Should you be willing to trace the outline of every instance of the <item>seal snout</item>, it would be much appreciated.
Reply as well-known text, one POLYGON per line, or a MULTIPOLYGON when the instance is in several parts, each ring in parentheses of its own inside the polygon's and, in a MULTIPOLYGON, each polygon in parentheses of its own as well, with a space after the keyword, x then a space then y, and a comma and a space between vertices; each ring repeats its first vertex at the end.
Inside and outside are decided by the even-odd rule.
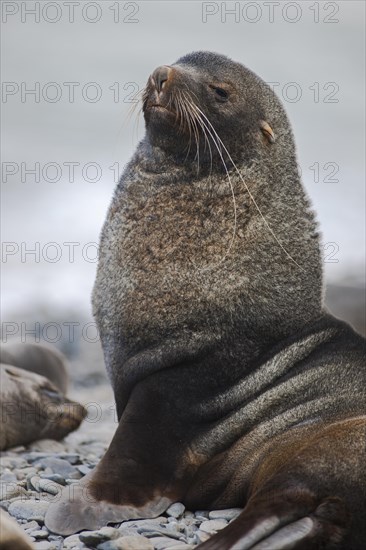
POLYGON ((151 78, 153 83, 159 95, 161 91, 162 91, 167 81, 171 78, 173 71, 173 69, 169 66, 164 65, 159 67, 152 73, 151 78))

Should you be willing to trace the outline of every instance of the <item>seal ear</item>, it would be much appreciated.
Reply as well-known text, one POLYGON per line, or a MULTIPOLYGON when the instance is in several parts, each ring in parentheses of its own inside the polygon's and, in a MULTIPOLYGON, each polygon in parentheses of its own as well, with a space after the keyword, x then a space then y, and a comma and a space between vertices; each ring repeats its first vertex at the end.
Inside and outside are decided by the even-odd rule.
POLYGON ((266 121, 262 120, 260 122, 260 128, 264 136, 270 143, 274 143, 276 138, 274 133, 271 127, 266 121))

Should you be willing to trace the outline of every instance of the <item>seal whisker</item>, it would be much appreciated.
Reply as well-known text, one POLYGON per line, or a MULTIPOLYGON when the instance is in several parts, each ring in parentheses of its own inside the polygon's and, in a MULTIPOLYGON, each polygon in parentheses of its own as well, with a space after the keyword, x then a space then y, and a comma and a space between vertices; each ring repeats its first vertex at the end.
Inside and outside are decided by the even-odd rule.
POLYGON ((270 226, 257 203, 248 186, 241 174, 227 149, 219 136, 207 117, 199 107, 195 105, 195 106, 198 111, 204 118, 210 126, 223 148, 234 168, 244 185, 248 193, 250 198, 261 217, 267 228, 277 243, 284 252, 289 259, 298 267, 303 270, 303 269, 289 253, 280 241, 270 226))
MULTIPOLYGON (((234 242, 236 236, 237 224, 237 207, 234 189, 229 172, 222 154, 221 148, 220 147, 216 140, 216 137, 219 138, 215 130, 215 135, 214 135, 201 117, 199 113, 199 109, 197 107, 196 112, 196 120, 200 121, 202 127, 205 127, 218 151, 226 173, 229 183, 231 191, 234 209, 234 225, 232 237, 228 248, 225 253, 220 260, 220 261, 213 265, 209 266, 210 270, 211 269, 218 266, 223 262, 230 252, 234 242)), ((189 103, 192 109, 195 110, 196 106, 191 100, 189 103)), ((209 268, 198 268, 196 269, 205 270, 209 268)), ((211 124, 209 125, 213 128, 211 124)))
POLYGON ((187 153, 185 158, 185 162, 186 162, 190 152, 192 143, 192 126, 191 119, 188 112, 180 91, 178 89, 179 98, 179 102, 182 112, 182 122, 186 123, 187 129, 188 127, 189 137, 189 142, 187 148, 187 153))
POLYGON ((197 157, 197 175, 199 172, 200 165, 199 146, 199 131, 196 118, 191 111, 189 111, 187 102, 185 102, 184 105, 186 115, 192 126, 196 144, 196 153, 195 160, 197 157))
MULTIPOLYGON (((203 135, 205 139, 204 148, 204 152, 203 150, 204 154, 206 150, 206 143, 207 143, 210 150, 210 160, 211 158, 210 175, 212 171, 212 152, 210 144, 210 141, 207 136, 207 133, 201 123, 200 124, 200 125, 203 135)), ((189 91, 187 95, 186 95, 184 91, 182 92, 186 100, 188 95, 188 106, 190 100, 193 104, 192 98, 190 96, 191 93, 196 96, 197 95, 193 92, 189 91)), ((191 115, 194 120, 198 119, 197 118, 194 112, 191 111, 191 115)), ((189 88, 186 83, 183 83, 185 88, 187 88, 188 91, 190 89, 189 88)))
POLYGON ((187 114, 199 123, 205 139, 205 147, 204 152, 206 149, 206 143, 208 147, 210 155, 210 169, 209 173, 210 179, 211 180, 212 169, 213 165, 213 158, 211 146, 206 130, 202 124, 200 122, 195 115, 194 111, 190 110, 190 112, 187 108, 189 105, 190 98, 183 91, 182 93, 185 101, 189 103, 185 105, 187 110, 187 114))
POLYGON ((147 92, 146 88, 145 88, 135 93, 133 97, 137 100, 135 101, 131 101, 130 106, 119 129, 118 134, 119 135, 125 125, 129 123, 132 117, 134 117, 132 135, 134 141, 138 135, 138 128, 140 116, 142 113, 143 105, 147 98, 147 92))

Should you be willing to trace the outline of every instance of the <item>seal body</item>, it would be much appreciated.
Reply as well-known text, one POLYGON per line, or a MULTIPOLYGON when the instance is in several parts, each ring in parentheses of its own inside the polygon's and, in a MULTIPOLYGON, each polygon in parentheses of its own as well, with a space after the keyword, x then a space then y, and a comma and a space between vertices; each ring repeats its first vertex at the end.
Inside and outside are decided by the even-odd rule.
POLYGON ((66 359, 56 348, 49 346, 37 344, 28 344, 17 342, 13 342, 2 345, 0 350, 1 362, 10 365, 38 374, 47 378, 65 395, 68 388, 68 367, 66 359))
POLYGON ((64 393, 67 388, 67 366, 66 358, 59 352, 51 347, 33 344, 11 343, 1 346, 0 381, 0 408, 1 418, 0 451, 20 445, 25 445, 34 441, 47 438, 59 440, 78 427, 87 413, 82 405, 65 397, 64 393))
POLYGON ((119 182, 102 231, 98 272, 93 294, 93 308, 100 331, 107 368, 114 390, 120 424, 109 449, 95 471, 84 479, 72 501, 65 492, 62 501, 50 507, 45 520, 49 529, 65 534, 125 519, 156 516, 178 499, 193 509, 245 506, 243 513, 224 530, 201 546, 208 549, 251 548, 360 548, 365 533, 363 524, 365 480, 364 452, 365 400, 364 340, 345 324, 328 315, 322 307, 322 276, 317 227, 299 178, 293 136, 285 112, 270 88, 249 70, 223 56, 200 51, 154 71, 147 84, 143 105, 147 132, 119 182), (88 490, 88 506, 83 505, 82 493, 88 490))
POLYGON ((34 550, 34 547, 30 538, 12 517, 4 510, 0 508, 0 550, 34 550))

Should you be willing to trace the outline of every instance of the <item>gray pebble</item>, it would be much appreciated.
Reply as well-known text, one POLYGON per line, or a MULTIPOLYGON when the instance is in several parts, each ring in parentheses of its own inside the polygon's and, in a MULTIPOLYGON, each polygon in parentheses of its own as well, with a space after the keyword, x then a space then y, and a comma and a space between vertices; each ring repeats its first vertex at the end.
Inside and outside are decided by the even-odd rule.
POLYGON ((42 439, 44 440, 39 440, 29 445, 30 452, 40 452, 47 455, 59 453, 65 453, 65 448, 62 443, 55 440, 47 439, 42 439))
POLYGON ((199 525, 200 521, 196 518, 194 516, 192 517, 185 517, 180 520, 180 523, 184 526, 195 526, 199 525))
POLYGON ((202 522, 207 520, 208 518, 198 515, 195 519, 200 523, 202 523, 202 522))
POLYGON ((39 481, 39 487, 40 491, 44 491, 52 495, 56 495, 61 491, 62 487, 62 486, 57 483, 54 482, 47 479, 44 479, 40 478, 39 481))
POLYGON ((62 549, 65 550, 69 550, 80 549, 85 548, 84 544, 80 541, 79 536, 80 535, 71 535, 64 539, 62 549))
POLYGON ((121 536, 120 532, 116 528, 106 526, 96 531, 85 531, 79 534, 79 538, 84 544, 92 546, 96 546, 101 543, 119 538, 121 536))
POLYGON ((157 524, 159 525, 164 524, 168 522, 167 518, 163 516, 158 516, 160 517, 143 520, 130 520, 122 522, 119 528, 120 531, 125 529, 127 527, 134 527, 138 528, 141 526, 154 526, 157 524))
POLYGON ((242 512, 242 508, 232 508, 230 509, 219 510, 211 511, 209 513, 209 518, 213 520, 218 519, 224 519, 228 521, 230 521, 235 518, 242 512))
POLYGON ((33 452, 29 452, 24 454, 23 457, 27 462, 31 463, 37 460, 41 460, 41 459, 53 456, 55 456, 51 453, 39 452, 35 451, 33 452))
POLYGON ((36 468, 32 466, 28 466, 28 467, 20 469, 21 470, 16 470, 16 475, 18 480, 22 480, 30 476, 36 475, 38 472, 38 468, 36 468))
POLYGON ((194 546, 193 544, 188 544, 181 542, 183 543, 178 543, 173 546, 169 546, 169 550, 191 550, 195 547, 194 546))
POLYGON ((34 452, 29 452, 25 454, 21 457, 29 462, 33 462, 37 460, 41 460, 49 458, 54 458, 63 459, 67 461, 71 464, 75 464, 80 462, 80 455, 77 453, 66 453, 64 452, 60 453, 46 452, 42 452, 32 451, 34 452))
POLYGON ((41 478, 51 480, 49 481, 54 481, 54 482, 59 484, 65 486, 66 484, 64 477, 58 474, 45 474, 41 472, 40 475, 41 478))
POLYGON ((196 518, 201 518, 208 519, 209 517, 209 512, 207 511, 198 510, 197 512, 196 510, 194 514, 196 518))
POLYGON ((195 535, 195 536, 194 540, 196 544, 207 541, 212 535, 211 535, 204 531, 198 530, 195 535))
POLYGON ((0 486, 0 501, 4 501, 19 497, 26 496, 27 492, 23 487, 16 483, 12 482, 7 482, 9 483, 1 483, 0 486))
POLYGON ((200 526, 200 530, 206 532, 210 534, 213 534, 227 526, 227 520, 218 519, 216 520, 208 520, 203 522, 200 526))
POLYGON ((30 490, 31 489, 35 490, 39 492, 39 482, 40 478, 37 474, 37 477, 30 474, 27 477, 27 486, 30 490))
POLYGON ((178 502, 173 504, 166 510, 166 514, 169 516, 171 516, 177 518, 183 515, 183 514, 185 510, 185 506, 181 503, 178 502))
POLYGON ((163 536, 179 540, 182 535, 182 533, 178 531, 178 529, 173 526, 165 527, 157 524, 153 526, 138 526, 138 533, 144 536, 149 538, 163 535, 163 536))
POLYGON ((39 524, 36 521, 32 520, 33 521, 25 522, 22 526, 22 527, 25 531, 30 532, 30 531, 39 530, 40 528, 39 524))
POLYGON ((92 471, 92 468, 90 468, 87 466, 83 464, 84 465, 77 466, 78 469, 81 474, 86 475, 92 471))
POLYGON ((134 536, 139 534, 137 528, 138 527, 126 527, 122 529, 121 527, 118 529, 119 533, 119 537, 134 536))
MULTIPOLYGON (((179 547, 179 543, 175 540, 165 537, 156 537, 151 540, 151 542, 152 542, 154 546, 153 545, 154 550, 161 550, 170 549, 175 546, 175 547, 179 547)), ((180 546, 181 548, 185 546, 185 543, 181 543, 180 546)))
POLYGON ((49 534, 49 532, 45 530, 40 530, 40 529, 38 530, 34 530, 30 532, 30 535, 36 539, 44 539, 48 538, 49 534))
POLYGON ((184 533, 187 539, 193 538, 198 528, 196 525, 192 524, 193 525, 185 525, 184 528, 184 533))
POLYGON ((10 469, 6 468, 0 477, 0 481, 1 483, 16 482, 17 480, 15 473, 13 473, 10 469))
POLYGON ((9 514, 18 519, 34 520, 43 523, 46 512, 50 502, 43 500, 31 500, 23 501, 19 500, 11 503, 8 509, 9 514))
POLYGON ((61 475, 62 477, 70 479, 80 479, 81 475, 79 471, 66 460, 61 458, 47 457, 49 458, 44 458, 35 464, 44 469, 49 468, 52 473, 61 475))
POLYGON ((49 534, 48 540, 56 543, 57 545, 58 543, 58 547, 61 548, 63 547, 63 537, 58 535, 49 534))
POLYGON ((16 469, 14 468, 19 469, 28 466, 26 459, 23 457, 5 456, 1 456, 0 462, 0 466, 3 468, 16 469))
POLYGON ((135 535, 133 536, 129 536, 121 537, 115 540, 98 545, 98 550, 154 550, 154 547, 150 540, 145 538, 140 535, 135 535))
POLYGON ((52 546, 52 545, 50 542, 46 541, 39 541, 41 542, 37 542, 33 543, 34 547, 35 550, 51 550, 52 546))
POLYGON ((77 453, 59 453, 54 456, 57 458, 63 459, 67 461, 71 464, 74 465, 80 463, 80 455, 77 453))

